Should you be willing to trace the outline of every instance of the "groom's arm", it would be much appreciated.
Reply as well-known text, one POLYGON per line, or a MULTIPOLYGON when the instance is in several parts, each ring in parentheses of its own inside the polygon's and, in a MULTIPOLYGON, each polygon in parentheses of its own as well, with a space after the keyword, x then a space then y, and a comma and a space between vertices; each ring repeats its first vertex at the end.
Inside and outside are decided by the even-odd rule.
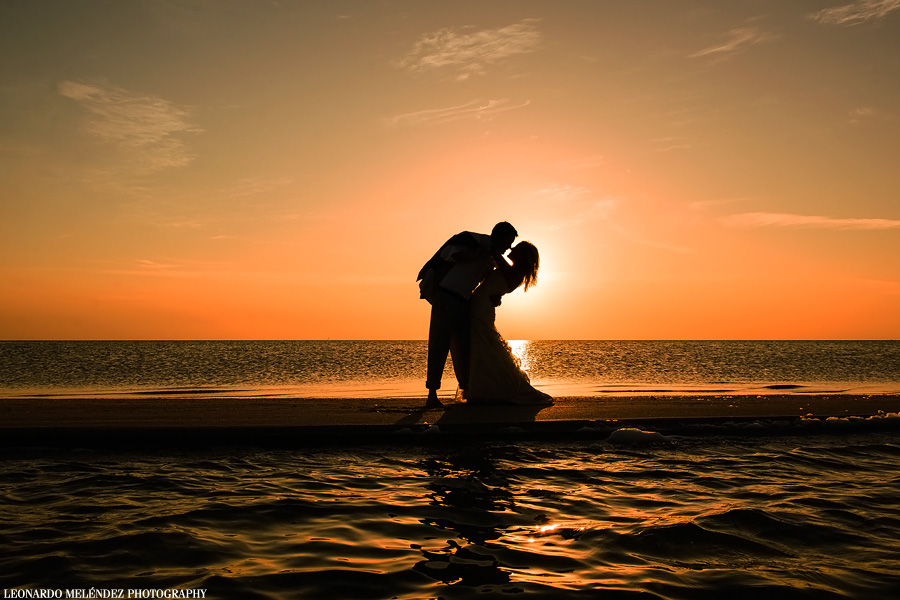
POLYGON ((442 259, 448 262, 464 262, 476 259, 484 255, 484 249, 472 235, 464 232, 454 236, 445 244, 440 253, 442 259))

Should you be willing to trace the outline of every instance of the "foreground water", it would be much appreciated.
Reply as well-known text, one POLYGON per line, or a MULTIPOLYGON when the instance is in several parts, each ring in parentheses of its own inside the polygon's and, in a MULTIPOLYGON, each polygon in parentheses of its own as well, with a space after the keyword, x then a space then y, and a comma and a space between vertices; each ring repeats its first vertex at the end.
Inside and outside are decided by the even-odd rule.
POLYGON ((287 450, 231 446, 190 452, 62 452, 34 449, 5 450, 0 467, 0 588, 127 589, 203 588, 207 598, 697 598, 895 598, 900 582, 897 540, 900 536, 900 434, 887 429, 846 434, 668 437, 634 433, 599 441, 523 443, 449 443, 287 450))

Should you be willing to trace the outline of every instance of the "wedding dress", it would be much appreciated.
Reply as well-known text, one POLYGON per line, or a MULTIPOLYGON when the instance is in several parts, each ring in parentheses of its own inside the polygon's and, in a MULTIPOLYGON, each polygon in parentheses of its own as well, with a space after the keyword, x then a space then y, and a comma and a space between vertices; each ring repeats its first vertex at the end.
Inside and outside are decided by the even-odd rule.
POLYGON ((495 308, 490 297, 510 293, 506 279, 498 269, 491 272, 473 294, 470 301, 471 313, 470 366, 469 387, 463 392, 468 404, 552 404, 552 397, 532 387, 526 373, 521 370, 519 361, 513 354, 510 347, 497 330, 495 324, 495 308))

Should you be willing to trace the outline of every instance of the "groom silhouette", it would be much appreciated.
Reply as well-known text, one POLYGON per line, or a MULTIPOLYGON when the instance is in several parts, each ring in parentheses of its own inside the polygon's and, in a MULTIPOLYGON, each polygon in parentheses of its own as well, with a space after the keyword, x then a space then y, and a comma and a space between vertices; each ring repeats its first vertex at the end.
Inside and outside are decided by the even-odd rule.
POLYGON ((437 396, 448 354, 451 355, 455 373, 460 389, 466 389, 468 385, 469 363, 469 302, 472 292, 496 266, 518 235, 514 227, 506 221, 495 224, 490 235, 465 231, 452 236, 420 270, 417 279, 420 283, 421 296, 432 304, 429 329, 426 387, 428 391, 427 407, 443 407, 437 396))

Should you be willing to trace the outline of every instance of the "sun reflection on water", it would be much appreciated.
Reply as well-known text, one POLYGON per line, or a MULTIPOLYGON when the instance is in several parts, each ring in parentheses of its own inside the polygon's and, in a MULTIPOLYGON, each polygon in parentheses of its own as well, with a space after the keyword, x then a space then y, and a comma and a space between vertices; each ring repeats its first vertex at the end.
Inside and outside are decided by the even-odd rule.
POLYGON ((529 350, 530 340, 507 340, 513 355, 515 356, 519 363, 520 369, 524 372, 528 372, 530 367, 529 354, 529 350))

